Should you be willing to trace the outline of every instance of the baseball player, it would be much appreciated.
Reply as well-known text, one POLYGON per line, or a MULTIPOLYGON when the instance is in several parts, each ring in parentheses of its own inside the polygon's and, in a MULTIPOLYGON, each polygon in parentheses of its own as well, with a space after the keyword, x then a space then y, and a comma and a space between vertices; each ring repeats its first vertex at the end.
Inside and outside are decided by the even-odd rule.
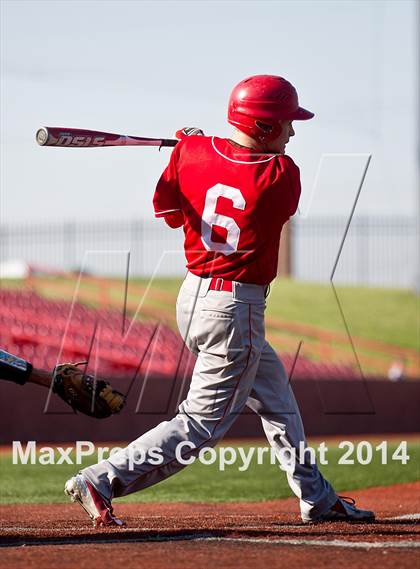
POLYGON ((305 438, 301 417, 282 362, 265 338, 264 313, 269 284, 276 276, 280 236, 283 224, 296 212, 301 191, 299 169, 285 152, 286 144, 294 134, 293 121, 312 119, 313 113, 299 106, 296 90, 286 79, 277 76, 259 75, 244 79, 234 88, 229 101, 228 120, 235 128, 231 139, 205 136, 197 129, 185 129, 157 185, 153 201, 156 217, 161 218, 172 228, 183 227, 188 272, 179 292, 176 306, 178 327, 187 346, 197 357, 188 393, 173 420, 163 422, 108 459, 84 469, 65 484, 65 493, 82 506, 97 525, 123 525, 112 511, 111 499, 146 488, 176 473, 204 447, 217 445, 246 404, 259 415, 267 438, 281 462, 285 463, 286 450, 296 453, 297 460, 284 465, 290 487, 299 500, 302 520, 308 522, 343 520, 364 522, 374 520, 373 512, 357 509, 352 501, 339 497, 306 453, 299 453, 299 445, 305 438), (161 450, 163 460, 159 463, 154 459, 153 449, 161 450))

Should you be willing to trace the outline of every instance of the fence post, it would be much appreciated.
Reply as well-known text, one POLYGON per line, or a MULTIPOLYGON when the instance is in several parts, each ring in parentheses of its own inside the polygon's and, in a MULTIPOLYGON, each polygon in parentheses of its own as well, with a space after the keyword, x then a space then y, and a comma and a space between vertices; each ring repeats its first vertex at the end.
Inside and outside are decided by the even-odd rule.
POLYGON ((143 220, 137 219, 132 221, 130 227, 131 259, 133 263, 133 273, 139 276, 144 276, 144 231, 143 220))
POLYGON ((4 262, 7 258, 8 242, 9 231, 3 226, 1 226, 0 229, 0 262, 4 262))
POLYGON ((76 222, 67 222, 63 224, 62 228, 63 250, 63 269, 69 271, 73 270, 75 267, 75 250, 76 228, 76 222))
POLYGON ((369 219, 367 216, 363 216, 358 219, 357 227, 358 229, 358 258, 357 260, 358 271, 357 285, 369 285, 369 245, 370 247, 369 238, 369 219))

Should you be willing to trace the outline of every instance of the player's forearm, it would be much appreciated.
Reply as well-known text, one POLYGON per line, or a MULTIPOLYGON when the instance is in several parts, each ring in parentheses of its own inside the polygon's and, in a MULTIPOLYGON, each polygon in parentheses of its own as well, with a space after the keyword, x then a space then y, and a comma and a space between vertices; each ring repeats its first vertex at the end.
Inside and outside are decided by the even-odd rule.
POLYGON ((34 383, 49 388, 52 380, 52 376, 50 372, 41 369, 33 368, 31 373, 27 381, 30 383, 34 383))
POLYGON ((51 374, 46 371, 34 368, 31 363, 22 358, 16 356, 3 350, 0 350, 0 379, 13 382, 19 385, 24 385, 27 383, 33 383, 47 387, 49 387, 51 383, 51 374))

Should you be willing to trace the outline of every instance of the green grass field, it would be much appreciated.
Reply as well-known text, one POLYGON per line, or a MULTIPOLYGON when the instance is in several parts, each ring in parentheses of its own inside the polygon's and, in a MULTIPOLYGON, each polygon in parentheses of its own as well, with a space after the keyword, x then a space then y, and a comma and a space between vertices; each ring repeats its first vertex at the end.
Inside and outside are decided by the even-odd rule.
MULTIPOLYGON (((420 337, 419 296, 412 291, 361 287, 348 287, 337 286, 336 289, 352 334, 367 339, 379 340, 403 347, 418 349, 420 337)), ((343 324, 331 286, 298 282, 286 279, 277 279, 274 283, 269 301, 268 312, 280 316, 284 319, 319 326, 326 330, 343 331, 343 324)))
MULTIPOLYGON (((289 497, 291 493, 286 481, 286 476, 279 466, 271 463, 267 453, 262 464, 257 464, 256 452, 248 470, 242 472, 237 469, 243 464, 240 459, 223 471, 219 470, 219 462, 209 466, 196 462, 176 475, 150 488, 121 499, 124 502, 206 502, 259 501, 289 497)), ((338 492, 361 488, 414 481, 420 479, 420 443, 409 442, 407 448, 410 459, 405 465, 390 458, 397 447, 397 441, 388 443, 387 464, 381 464, 381 457, 378 451, 373 450, 373 461, 369 464, 339 465, 338 461, 345 451, 338 448, 336 444, 327 444, 329 450, 326 455, 329 464, 321 466, 323 474, 331 481, 338 492)), ((24 503, 57 503, 66 501, 63 491, 64 482, 82 467, 75 465, 12 465, 12 453, 4 452, 0 456, 1 479, 0 504, 24 503)), ((238 445, 224 440, 223 447, 233 447, 237 449, 238 445)), ((243 443, 242 447, 246 453, 251 445, 243 443)), ((83 466, 93 463, 85 460, 83 466)), ((378 444, 376 440, 372 448, 378 444)))

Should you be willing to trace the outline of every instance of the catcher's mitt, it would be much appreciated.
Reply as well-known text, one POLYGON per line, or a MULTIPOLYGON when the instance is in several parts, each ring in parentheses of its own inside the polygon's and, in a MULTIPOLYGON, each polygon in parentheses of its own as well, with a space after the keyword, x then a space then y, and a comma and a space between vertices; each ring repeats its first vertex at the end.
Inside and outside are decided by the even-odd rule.
POLYGON ((92 376, 84 374, 78 366, 88 363, 86 362, 79 362, 74 364, 68 363, 60 364, 55 367, 53 371, 53 392, 58 395, 75 410, 85 414, 99 419, 108 417, 113 414, 120 412, 125 403, 125 396, 121 393, 113 389, 109 383, 101 379, 96 379, 92 376))

